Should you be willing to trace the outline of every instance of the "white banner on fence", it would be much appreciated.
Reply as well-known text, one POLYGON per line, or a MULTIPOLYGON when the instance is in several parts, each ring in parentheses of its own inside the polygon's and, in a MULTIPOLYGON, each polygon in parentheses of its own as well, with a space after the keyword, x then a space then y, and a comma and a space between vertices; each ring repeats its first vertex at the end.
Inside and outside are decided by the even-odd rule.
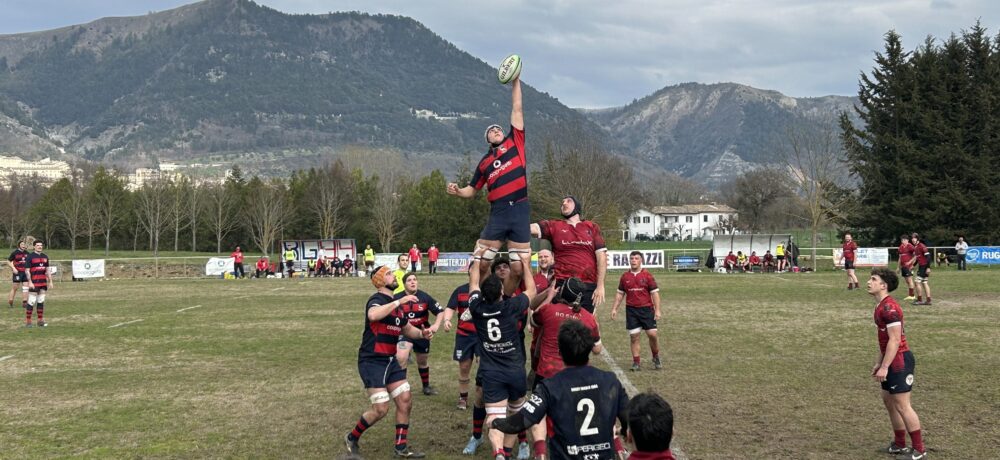
MULTIPOLYGON (((855 254, 855 267, 876 267, 889 265, 889 248, 858 248, 855 254)), ((842 268, 844 264, 843 256, 841 248, 833 248, 833 256, 835 267, 842 268)))
MULTIPOLYGON (((607 269, 615 269, 622 270, 630 268, 629 261, 629 254, 633 251, 607 251, 608 257, 607 269)), ((664 250, 639 250, 643 255, 643 268, 665 268, 664 250)))
POLYGON ((105 260, 101 259, 94 260, 72 260, 72 270, 74 278, 101 278, 105 276, 105 260))
POLYGON ((222 275, 225 273, 234 271, 234 267, 235 259, 231 257, 226 258, 214 257, 208 260, 205 267, 205 276, 217 276, 222 275))

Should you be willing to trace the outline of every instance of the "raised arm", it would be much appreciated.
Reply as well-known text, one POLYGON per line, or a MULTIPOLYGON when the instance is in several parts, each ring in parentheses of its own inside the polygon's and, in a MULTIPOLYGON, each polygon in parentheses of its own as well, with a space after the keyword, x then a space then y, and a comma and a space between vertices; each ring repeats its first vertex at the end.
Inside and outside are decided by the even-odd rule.
POLYGON ((512 100, 511 125, 518 130, 523 130, 524 126, 522 100, 522 94, 519 76, 512 81, 512 100))
POLYGON ((468 199, 475 197, 476 189, 472 185, 468 185, 464 187, 460 187, 455 183, 448 183, 446 190, 448 194, 457 196, 468 199))

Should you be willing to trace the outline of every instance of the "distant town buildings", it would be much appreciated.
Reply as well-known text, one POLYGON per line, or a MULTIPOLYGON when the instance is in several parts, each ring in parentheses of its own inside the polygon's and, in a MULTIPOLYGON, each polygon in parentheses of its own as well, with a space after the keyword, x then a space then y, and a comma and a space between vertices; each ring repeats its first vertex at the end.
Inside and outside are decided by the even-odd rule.
POLYGON ((623 229, 623 240, 630 241, 645 239, 654 239, 658 236, 666 239, 681 240, 710 238, 714 235, 732 233, 732 225, 738 214, 734 209, 724 205, 712 204, 695 204, 678 206, 655 206, 651 210, 641 209, 629 216, 623 229))
POLYGON ((11 176, 36 176, 46 182, 53 183, 64 177, 69 177, 71 170, 70 165, 66 162, 47 158, 40 160, 26 160, 18 157, 8 156, 0 156, 0 184, 4 187, 10 186, 8 182, 11 176))

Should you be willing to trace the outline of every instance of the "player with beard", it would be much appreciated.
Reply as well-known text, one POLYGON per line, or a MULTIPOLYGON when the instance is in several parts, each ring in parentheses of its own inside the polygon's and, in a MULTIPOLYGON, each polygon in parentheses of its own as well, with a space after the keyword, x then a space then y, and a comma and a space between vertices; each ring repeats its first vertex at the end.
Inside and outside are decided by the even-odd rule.
MULTIPOLYGON (((411 302, 404 302, 400 307, 404 315, 413 326, 419 329, 427 329, 432 334, 436 333, 444 320, 443 309, 437 301, 427 293, 419 289, 419 284, 415 272, 408 272, 404 277, 404 291, 395 295, 395 299, 399 300, 406 296, 415 296, 418 300, 411 302), (432 326, 429 319, 430 312, 436 316, 436 320, 432 326)), ((402 368, 406 369, 411 351, 415 353, 418 370, 422 384, 422 391, 424 395, 434 395, 438 392, 429 384, 429 364, 430 340, 421 338, 415 340, 402 337, 398 345, 396 357, 402 368)))
POLYGON ((411 408, 411 395, 405 369, 400 367, 395 357, 400 336, 412 339, 430 339, 433 335, 428 329, 420 330, 409 323, 402 312, 401 305, 419 300, 415 295, 406 295, 394 301, 392 291, 396 286, 395 276, 387 266, 381 266, 372 273, 371 281, 377 291, 366 302, 365 326, 358 356, 358 369, 371 403, 371 408, 364 412, 354 428, 345 438, 346 447, 350 454, 360 455, 358 442, 363 433, 372 425, 387 415, 390 400, 395 400, 396 432, 394 456, 404 458, 423 458, 425 454, 410 449, 407 441, 411 408))
MULTIPOLYGON (((576 277, 586 284, 586 293, 582 307, 592 313, 605 301, 605 289, 604 285, 607 265, 606 249, 600 228, 596 222, 581 220, 582 205, 574 196, 567 196, 562 201, 561 208, 562 220, 545 220, 531 225, 532 235, 551 241, 552 251, 559 263, 555 265, 555 287, 558 288, 567 278, 576 277)), ((550 291, 545 303, 550 303, 555 291, 550 291)))
MULTIPOLYGON (((524 124, 520 78, 514 78, 511 83, 512 106, 510 120, 510 130, 506 135, 500 125, 491 125, 486 129, 485 138, 490 148, 477 165, 469 184, 461 188, 455 183, 447 183, 447 193, 469 199, 475 197, 476 192, 485 186, 488 191, 487 198, 491 205, 489 217, 473 252, 475 256, 483 259, 485 263, 480 265, 480 277, 485 278, 490 264, 498 254, 501 244, 505 241, 512 260, 530 259, 530 208, 528 200, 524 124)), ((513 269, 520 276, 521 264, 514 264, 513 269)))

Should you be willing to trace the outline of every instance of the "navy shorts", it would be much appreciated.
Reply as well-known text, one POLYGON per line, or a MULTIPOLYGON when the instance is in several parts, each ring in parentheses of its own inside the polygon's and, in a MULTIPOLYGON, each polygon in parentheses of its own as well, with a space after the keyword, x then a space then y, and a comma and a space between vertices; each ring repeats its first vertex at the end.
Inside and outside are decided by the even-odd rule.
POLYGON ((492 204, 487 223, 480 236, 482 240, 507 241, 518 243, 529 243, 531 238, 530 231, 530 206, 528 201, 525 199, 517 202, 497 202, 492 204))
POLYGON ((925 280, 930 277, 928 271, 930 267, 929 265, 920 265, 919 267, 918 265, 917 275, 916 275, 918 279, 922 279, 925 280))
POLYGON ((43 291, 47 291, 47 285, 40 285, 36 283, 35 286, 37 287, 33 288, 29 288, 29 292, 39 293, 43 291))
POLYGON ((459 362, 472 359, 476 356, 476 343, 478 339, 476 335, 460 335, 456 334, 453 360, 459 362))
POLYGON ((371 359, 363 359, 358 361, 358 368, 360 376, 365 388, 386 388, 389 384, 407 379, 407 373, 405 369, 401 368, 394 356, 371 359))
POLYGON ((844 268, 848 270, 855 269, 855 261, 853 260, 849 260, 845 259, 844 262, 844 268))
POLYGON ((654 318, 654 309, 651 307, 634 307, 626 306, 625 310, 626 314, 626 329, 631 333, 632 331, 640 329, 645 330, 653 330, 657 329, 657 324, 654 318))
POLYGON ((484 371, 481 367, 477 375, 477 381, 482 383, 484 402, 488 404, 504 401, 513 401, 524 397, 527 392, 527 379, 526 374, 523 368, 500 371, 484 371))
POLYGON ((904 364, 903 368, 895 371, 890 368, 885 381, 881 383, 881 388, 891 394, 895 394, 911 392, 914 381, 915 360, 911 351, 903 352, 904 364))
POLYGON ((28 281, 26 272, 15 272, 12 277, 12 282, 15 283, 24 283, 28 281))
MULTIPOLYGON (((588 283, 584 283, 584 290, 582 294, 581 305, 582 308, 593 314, 595 309, 593 302, 593 294, 596 289, 596 283, 588 283)), ((559 289, 565 281, 565 279, 557 279, 555 282, 555 289, 559 289)))
POLYGON ((430 339, 412 339, 405 337, 401 335, 399 341, 400 342, 407 342, 413 344, 412 351, 421 354, 428 354, 430 351, 430 339))
POLYGON ((900 267, 901 276, 905 278, 907 277, 911 277, 913 276, 912 272, 909 267, 903 266, 900 267))

